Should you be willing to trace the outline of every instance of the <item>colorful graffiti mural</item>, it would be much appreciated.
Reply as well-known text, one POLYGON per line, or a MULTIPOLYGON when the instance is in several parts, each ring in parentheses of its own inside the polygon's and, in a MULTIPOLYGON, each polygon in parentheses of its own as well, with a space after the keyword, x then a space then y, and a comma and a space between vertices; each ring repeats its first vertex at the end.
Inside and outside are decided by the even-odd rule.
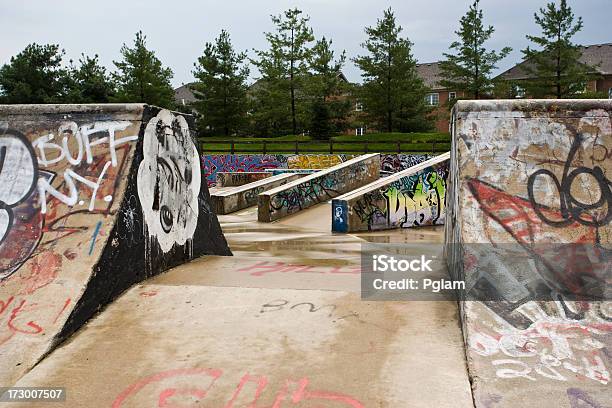
POLYGON ((407 169, 434 157, 435 156, 429 155, 405 154, 381 154, 381 174, 386 175, 394 174, 407 169))
POLYGON ((259 195, 258 210, 258 220, 264 222, 269 222, 299 211, 303 209, 338 196, 379 178, 380 170, 380 156, 376 153, 356 158, 326 170, 309 175, 283 186, 263 193, 259 195))
POLYGON ((355 156, 340 154, 311 154, 283 155, 280 154, 276 155, 202 155, 202 168, 209 186, 216 186, 216 174, 219 172, 259 172, 271 169, 321 169, 330 167, 348 160, 355 156))
POLYGON ((445 207, 446 181, 448 177, 449 155, 445 154, 417 166, 380 180, 355 192, 337 198, 332 201, 332 230, 336 232, 346 232, 402 228, 429 225, 440 225, 444 223, 445 207))
MULTIPOLYGON (((202 164, 202 170, 209 186, 216 186, 217 172, 259 172, 274 169, 321 169, 328 168, 356 157, 356 155, 338 154, 319 154, 273 155, 205 155, 201 156, 202 164)), ((381 154, 381 174, 388 174, 395 173, 427 160, 433 156, 427 155, 397 154, 381 154)))

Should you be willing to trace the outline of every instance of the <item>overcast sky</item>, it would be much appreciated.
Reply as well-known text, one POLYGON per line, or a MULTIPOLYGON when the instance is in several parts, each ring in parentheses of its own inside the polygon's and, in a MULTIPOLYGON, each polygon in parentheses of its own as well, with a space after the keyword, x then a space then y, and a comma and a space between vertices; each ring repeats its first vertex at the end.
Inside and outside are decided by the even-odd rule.
MULTIPOLYGON (((201 0, 26 0, 16 1, 0 0, 0 65, 5 63, 30 43, 56 43, 65 49, 68 58, 77 59, 82 52, 91 55, 98 53, 102 63, 109 68, 114 69, 113 60, 119 59, 119 50, 123 42, 132 43, 135 31, 142 30, 147 35, 148 45, 174 73, 173 85, 178 86, 192 80, 193 63, 201 53, 205 42, 213 40, 223 28, 229 30, 236 49, 243 50, 261 49, 267 47, 263 32, 273 30, 269 16, 296 6, 310 16, 315 36, 332 38, 337 50, 346 50, 349 57, 362 53, 360 45, 365 40, 364 27, 375 24, 385 8, 392 7, 405 35, 414 43, 414 54, 420 63, 440 60, 455 36, 460 16, 464 14, 472 0, 390 0, 384 1, 364 0, 227 0, 223 1, 201 0)), ((527 44, 525 33, 539 33, 532 14, 548 0, 481 0, 486 22, 497 28, 488 46, 498 49, 508 45, 514 48, 513 53, 500 63, 499 70, 505 70, 520 60, 521 51, 527 44)), ((585 27, 575 38, 582 45, 612 42, 612 0, 568 0, 576 14, 583 17, 585 27)), ((350 81, 360 81, 359 70, 349 61, 344 71, 350 81)), ((257 71, 253 71, 252 76, 257 77, 257 71)))

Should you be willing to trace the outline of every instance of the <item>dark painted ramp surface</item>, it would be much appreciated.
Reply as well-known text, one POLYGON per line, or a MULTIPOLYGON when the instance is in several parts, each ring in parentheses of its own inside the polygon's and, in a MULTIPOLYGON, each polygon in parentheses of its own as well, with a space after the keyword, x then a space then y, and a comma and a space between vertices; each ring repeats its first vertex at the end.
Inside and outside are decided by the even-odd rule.
POLYGON ((188 118, 179 114, 144 105, 24 105, 0 106, 0 261, 0 384, 11 385, 47 352, 77 329, 99 309, 133 284, 169 268, 206 254, 231 255, 216 216, 210 209, 208 188, 201 171, 199 156, 190 132, 188 118))

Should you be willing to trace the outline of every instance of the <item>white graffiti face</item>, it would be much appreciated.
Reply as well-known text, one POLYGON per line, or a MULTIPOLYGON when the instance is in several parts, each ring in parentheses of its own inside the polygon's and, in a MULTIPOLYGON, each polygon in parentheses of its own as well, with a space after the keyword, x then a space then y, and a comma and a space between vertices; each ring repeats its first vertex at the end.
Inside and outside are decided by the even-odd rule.
POLYGON ((156 117, 149 121, 145 130, 143 145, 143 160, 140 164, 138 172, 138 195, 141 203, 147 231, 150 238, 156 238, 162 250, 167 253, 174 244, 183 245, 192 238, 195 231, 198 214, 198 199, 201 183, 199 156, 190 135, 186 120, 181 116, 176 116, 166 110, 162 110, 156 117))
POLYGON ((0 141, 0 243, 4 239, 13 221, 12 207, 27 199, 33 191, 37 177, 37 165, 35 156, 28 141, 21 135, 6 134, 1 136, 0 141))

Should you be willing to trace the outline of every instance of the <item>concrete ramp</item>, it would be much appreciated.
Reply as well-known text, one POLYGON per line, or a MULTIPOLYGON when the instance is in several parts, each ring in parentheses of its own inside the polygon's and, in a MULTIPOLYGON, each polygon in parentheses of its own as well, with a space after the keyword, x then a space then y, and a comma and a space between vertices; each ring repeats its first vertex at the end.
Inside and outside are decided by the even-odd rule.
POLYGON ((263 172, 220 172, 216 173, 216 187, 235 187, 240 186, 258 181, 272 176, 273 174, 269 172, 261 171, 263 172))
POLYGON ((430 225, 439 225, 444 224, 446 183, 450 158, 450 153, 445 153, 390 176, 380 179, 332 200, 332 231, 337 232, 348 232, 367 231, 430 225))
POLYGON ((258 194, 276 187, 284 185, 291 181, 296 180, 303 176, 302 174, 279 174, 264 179, 233 188, 223 188, 222 190, 211 193, 211 199, 216 213, 226 215, 257 204, 258 194))
POLYGON ((461 302, 462 321, 476 407, 605 407, 612 401, 611 383, 612 307, 610 285, 612 275, 612 100, 524 100, 518 101, 460 101, 455 105, 446 226, 447 263, 455 278, 465 279, 470 290, 462 296, 469 301, 461 302))
POLYGON ((258 200, 258 221, 263 222, 270 222, 341 195, 378 179, 380 174, 380 155, 376 153, 359 156, 345 162, 302 178, 260 194, 258 200))
POLYGON ((231 255, 215 214, 211 210, 207 185, 202 176, 198 152, 192 138, 187 118, 180 114, 140 104, 114 105, 24 105, 0 106, 0 286, 0 384, 11 385, 51 350, 119 294, 134 284, 167 269, 205 254, 231 255))

